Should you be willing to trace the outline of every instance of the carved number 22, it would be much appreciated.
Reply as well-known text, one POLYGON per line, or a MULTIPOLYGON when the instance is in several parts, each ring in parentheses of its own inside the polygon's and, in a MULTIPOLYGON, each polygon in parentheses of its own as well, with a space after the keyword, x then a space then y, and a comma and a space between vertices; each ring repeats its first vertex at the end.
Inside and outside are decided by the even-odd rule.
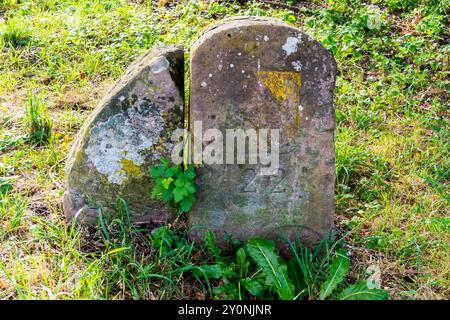
MULTIPOLYGON (((257 182, 259 176, 257 175, 255 170, 253 169, 249 169, 245 170, 243 175, 246 176, 250 176, 250 179, 248 183, 242 188, 240 192, 248 193, 257 192, 256 187, 256 180, 257 182), (250 175, 246 174, 250 172, 250 175)), ((268 193, 282 193, 286 191, 282 185, 285 179, 285 174, 284 170, 280 169, 279 170, 279 175, 276 176, 280 179, 277 179, 271 188, 268 188, 268 193)), ((270 176, 267 176, 271 181, 270 176)))

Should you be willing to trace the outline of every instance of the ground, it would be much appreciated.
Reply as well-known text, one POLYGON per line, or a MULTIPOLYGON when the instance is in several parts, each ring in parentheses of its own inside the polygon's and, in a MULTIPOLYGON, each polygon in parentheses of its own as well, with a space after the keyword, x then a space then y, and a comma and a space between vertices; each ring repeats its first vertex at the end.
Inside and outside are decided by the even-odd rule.
POLYGON ((382 288, 388 290, 392 299, 450 299, 450 198, 448 184, 450 179, 449 134, 449 47, 448 0, 376 0, 363 2, 354 0, 316 1, 134 1, 42 0, 36 1, 0 0, 0 299, 32 298, 45 299, 90 298, 139 298, 143 299, 208 298, 208 292, 188 273, 180 269, 178 262, 198 258, 199 252, 189 244, 177 248, 171 257, 162 258, 146 233, 106 240, 99 236, 100 230, 67 226, 62 213, 63 169, 69 149, 80 126, 108 89, 132 60, 156 44, 182 44, 186 48, 201 30, 215 20, 234 15, 256 15, 276 17, 294 25, 318 40, 333 53, 338 65, 335 101, 337 124, 336 134, 337 188, 336 192, 337 224, 351 260, 350 281, 365 278, 369 269, 380 269, 382 288), (30 136, 30 105, 39 105, 42 119, 52 119, 51 135, 30 136))

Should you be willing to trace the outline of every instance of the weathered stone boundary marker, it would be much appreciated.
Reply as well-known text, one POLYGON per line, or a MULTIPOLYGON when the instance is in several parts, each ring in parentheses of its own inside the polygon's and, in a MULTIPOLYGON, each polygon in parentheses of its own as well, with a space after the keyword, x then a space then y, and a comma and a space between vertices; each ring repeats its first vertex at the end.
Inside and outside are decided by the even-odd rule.
POLYGON ((265 176, 260 174, 261 165, 211 165, 199 167, 201 192, 190 216, 191 226, 202 225, 205 229, 195 228, 193 232, 194 237, 202 237, 206 229, 215 230, 222 242, 227 233, 239 239, 247 239, 253 237, 300 239, 307 244, 315 243, 328 234, 333 225, 334 203, 335 158, 333 136, 335 121, 333 103, 333 94, 336 66, 331 54, 312 38, 295 28, 277 20, 253 18, 237 18, 209 29, 191 47, 191 79, 190 124, 202 120, 203 130, 218 128, 280 129, 279 170, 274 176, 265 176))
MULTIPOLYGON (((198 121, 202 122, 201 134, 210 129, 280 129, 279 170, 272 175, 260 175, 263 164, 203 164, 198 167, 200 191, 189 218, 193 239, 203 238, 205 230, 216 230, 220 244, 224 244, 227 233, 242 241, 253 237, 300 239, 306 244, 315 244, 333 229, 335 162, 333 130, 335 126, 333 99, 336 65, 330 53, 316 41, 297 29, 277 20, 239 17, 222 22, 204 31, 191 47, 191 72, 189 122, 191 132, 195 132, 194 124, 198 121)), ((183 55, 181 49, 165 48, 153 50, 130 67, 109 95, 99 106, 83 128, 72 152, 68 167, 64 210, 69 218, 77 214, 88 222, 95 220, 98 206, 109 207, 120 194, 128 203, 134 221, 159 221, 170 218, 170 211, 149 198, 152 183, 148 175, 149 166, 161 156, 170 154, 173 144, 168 139, 175 128, 183 128, 183 55)))
POLYGON ((63 204, 65 215, 70 221, 75 217, 82 223, 97 223, 98 208, 111 208, 120 196, 127 202, 130 214, 135 222, 161 222, 172 217, 171 208, 164 207, 161 203, 150 198, 153 183, 148 174, 150 165, 157 163, 161 155, 169 159, 172 147, 171 133, 174 129, 183 127, 184 85, 184 54, 182 48, 168 46, 153 49, 139 58, 128 68, 103 100, 99 104, 83 126, 71 151, 66 168, 66 188, 63 204))

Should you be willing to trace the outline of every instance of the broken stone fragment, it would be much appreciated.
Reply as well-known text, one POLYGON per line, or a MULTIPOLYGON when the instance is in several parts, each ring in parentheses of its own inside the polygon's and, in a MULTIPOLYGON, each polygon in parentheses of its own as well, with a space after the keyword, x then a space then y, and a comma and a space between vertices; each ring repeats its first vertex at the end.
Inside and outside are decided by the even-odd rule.
POLYGON ((204 32, 191 46, 190 111, 190 127, 195 139, 195 122, 202 123, 202 135, 209 129, 217 128, 223 131, 227 129, 279 130, 279 168, 271 175, 262 174, 265 167, 260 161, 256 164, 203 164, 198 170, 200 190, 190 216, 190 224, 193 239, 202 239, 206 230, 215 230, 220 244, 224 245, 227 234, 242 241, 257 237, 263 238, 299 240, 307 245, 313 245, 329 235, 333 228, 335 168, 334 135, 335 119, 333 103, 333 94, 336 72, 336 64, 331 54, 318 42, 298 29, 280 21, 272 19, 240 17, 216 24, 204 32))
POLYGON ((135 222, 161 222, 172 217, 171 209, 163 206, 160 201, 151 199, 150 194, 153 187, 153 182, 149 174, 150 166, 158 161, 161 156, 169 158, 173 146, 170 138, 173 130, 183 127, 184 81, 184 56, 182 47, 165 46, 152 49, 138 59, 126 70, 106 96, 94 110, 80 131, 70 153, 66 167, 66 179, 63 206, 66 218, 71 220, 75 217, 80 222, 93 223, 97 221, 99 208, 112 209, 119 196, 127 202, 131 218, 135 222))

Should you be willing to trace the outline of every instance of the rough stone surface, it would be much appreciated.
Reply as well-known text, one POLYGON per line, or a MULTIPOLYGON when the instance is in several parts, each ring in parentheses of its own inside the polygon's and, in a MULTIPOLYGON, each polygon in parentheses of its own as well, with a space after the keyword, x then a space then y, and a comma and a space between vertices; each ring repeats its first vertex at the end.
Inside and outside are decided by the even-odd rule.
POLYGON ((312 245, 329 234, 333 227, 335 209, 334 204, 335 164, 334 139, 335 117, 333 103, 336 65, 332 55, 315 40, 293 27, 274 19, 237 18, 212 27, 205 31, 191 47, 190 120, 191 133, 194 121, 203 121, 203 132, 209 128, 228 129, 280 129, 280 169, 276 176, 259 175, 261 164, 203 165, 198 169, 200 192, 190 217, 193 239, 202 238, 206 228, 215 230, 222 245, 226 234, 230 234, 241 241, 253 237, 300 239, 305 245, 312 245))
POLYGON ((161 205, 160 201, 150 200, 150 193, 153 187, 149 172, 149 166, 162 156, 169 157, 172 146, 170 136, 173 130, 183 126, 183 95, 184 64, 183 49, 175 47, 159 47, 151 50, 136 60, 125 72, 87 120, 81 130, 72 148, 66 168, 66 187, 63 204, 66 217, 71 220, 75 215, 80 222, 91 223, 97 221, 98 208, 111 209, 119 196, 127 202, 132 219, 136 222, 160 222, 171 217, 171 210, 161 205))

